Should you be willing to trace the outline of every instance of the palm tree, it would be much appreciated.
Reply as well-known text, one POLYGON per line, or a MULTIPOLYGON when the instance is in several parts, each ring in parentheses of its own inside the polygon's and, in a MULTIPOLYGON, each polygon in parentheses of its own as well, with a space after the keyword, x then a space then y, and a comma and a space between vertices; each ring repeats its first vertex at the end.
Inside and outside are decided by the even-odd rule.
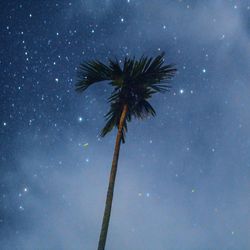
POLYGON ((118 161, 121 141, 125 144, 125 135, 127 131, 127 123, 131 121, 132 117, 140 119, 143 119, 149 116, 155 116, 156 113, 154 109, 148 101, 155 93, 162 93, 169 90, 170 87, 169 82, 175 74, 176 70, 172 64, 168 65, 164 64, 164 52, 154 58, 142 56, 138 61, 134 58, 125 58, 123 65, 123 67, 116 58, 115 60, 109 59, 109 63, 106 65, 97 60, 86 62, 80 64, 77 75, 76 91, 83 92, 92 84, 105 81, 114 88, 108 100, 110 104, 110 110, 105 116, 106 120, 106 124, 101 132, 101 136, 103 137, 115 127, 118 129, 112 163, 106 200, 105 208, 98 246, 98 250, 104 250, 105 246, 110 218, 113 196, 118 161))

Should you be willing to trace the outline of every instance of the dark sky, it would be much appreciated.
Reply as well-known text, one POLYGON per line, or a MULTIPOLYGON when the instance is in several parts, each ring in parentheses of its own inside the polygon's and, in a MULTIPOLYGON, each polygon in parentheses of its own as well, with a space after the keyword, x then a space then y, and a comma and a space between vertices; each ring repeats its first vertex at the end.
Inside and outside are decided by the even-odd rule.
POLYGON ((126 144, 122 145, 112 213, 106 250, 250 250, 250 84, 250 2, 246 0, 239 1, 233 0, 171 0, 127 0, 17 1, 0 2, 1 13, 0 22, 1 35, 0 60, 1 80, 0 105, 0 248, 4 250, 89 250, 96 249, 101 225, 108 179, 115 139, 115 130, 102 139, 99 134, 104 122, 103 115, 109 110, 106 100, 111 90, 105 83, 96 85, 81 95, 74 92, 77 65, 85 60, 96 59, 106 62, 108 57, 116 57, 122 60, 126 55, 139 57, 143 54, 153 56, 166 51, 166 63, 175 63, 179 71, 173 81, 171 93, 156 95, 151 101, 157 112, 156 118, 143 121, 132 121, 129 125, 126 144))

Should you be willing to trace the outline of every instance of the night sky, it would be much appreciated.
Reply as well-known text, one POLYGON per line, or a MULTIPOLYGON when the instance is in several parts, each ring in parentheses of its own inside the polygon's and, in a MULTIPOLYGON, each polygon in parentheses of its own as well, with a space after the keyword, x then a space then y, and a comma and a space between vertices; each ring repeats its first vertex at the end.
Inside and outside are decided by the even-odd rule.
POLYGON ((0 112, 0 248, 4 250, 91 250, 97 248, 116 134, 115 130, 102 139, 99 135, 105 123, 103 115, 110 109, 106 101, 112 89, 105 83, 98 83, 82 94, 75 93, 76 71, 79 63, 96 58, 106 63, 109 57, 123 60, 126 55, 138 58, 142 55, 155 56, 165 51, 165 62, 177 64, 178 72, 172 83, 171 92, 154 96, 151 102, 158 116, 142 121, 134 120, 129 124, 126 143, 122 145, 119 162, 112 213, 106 250, 250 250, 250 77, 250 0, 192 0, 123 0, 102 0, 42 1, 36 0, 16 1, 1 1, 0 27, 1 31, 0 64, 1 75, 0 112))

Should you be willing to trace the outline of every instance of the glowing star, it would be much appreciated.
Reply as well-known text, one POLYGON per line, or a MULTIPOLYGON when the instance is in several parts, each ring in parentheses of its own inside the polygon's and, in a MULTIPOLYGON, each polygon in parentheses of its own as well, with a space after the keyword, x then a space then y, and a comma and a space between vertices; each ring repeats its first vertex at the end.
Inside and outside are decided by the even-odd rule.
POLYGON ((82 122, 83 118, 82 120, 82 117, 79 117, 78 120, 80 122, 82 122))
POLYGON ((206 69, 205 68, 201 71, 204 73, 206 73, 206 69))
POLYGON ((28 190, 25 186, 24 191, 25 192, 29 191, 28 190))
POLYGON ((182 94, 184 93, 184 90, 182 89, 180 89, 179 93, 182 94))

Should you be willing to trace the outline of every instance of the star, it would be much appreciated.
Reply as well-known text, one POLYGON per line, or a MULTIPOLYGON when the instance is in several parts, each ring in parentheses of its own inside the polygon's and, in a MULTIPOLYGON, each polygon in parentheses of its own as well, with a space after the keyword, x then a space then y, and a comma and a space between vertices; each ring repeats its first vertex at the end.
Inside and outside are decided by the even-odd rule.
POLYGON ((19 207, 19 210, 23 211, 24 209, 24 208, 21 204, 19 207))
MULTIPOLYGON (((156 111, 143 122, 128 113, 126 142, 120 145, 117 177, 111 219, 126 220, 131 219, 132 223, 126 225, 127 236, 132 239, 118 249, 140 249, 152 243, 134 223, 141 217, 146 228, 150 228, 152 220, 148 215, 153 213, 155 223, 154 228, 158 238, 154 249, 177 249, 179 236, 187 234, 189 228, 198 230, 205 221, 208 228, 213 228, 215 218, 229 223, 216 223, 217 231, 224 236, 216 243, 218 249, 247 246, 247 238, 236 230, 247 231, 247 209, 242 209, 240 205, 247 201, 248 189, 250 140, 248 134, 250 128, 248 108, 250 104, 249 68, 249 21, 250 1, 201 1, 171 1, 105 0, 45 1, 5 1, 1 16, 2 30, 0 65, 2 94, 0 99, 1 111, 1 155, 0 196, 1 208, 0 221, 5 248, 9 249, 23 241, 23 248, 37 249, 32 239, 27 245, 25 228, 30 224, 39 230, 33 230, 32 237, 37 239, 44 225, 40 222, 53 220, 51 230, 43 234, 47 249, 58 248, 70 241, 73 250, 85 245, 83 236, 71 242, 70 235, 64 232, 60 242, 51 240, 49 235, 56 235, 61 224, 61 214, 72 224, 72 234, 76 235, 78 231, 86 230, 89 245, 96 245, 94 235, 99 233, 100 225, 92 231, 89 211, 104 205, 119 124, 118 120, 111 120, 109 125, 114 130, 102 138, 102 130, 110 116, 105 116, 109 111, 120 112, 108 100, 114 86, 123 84, 125 74, 111 75, 107 67, 97 78, 92 74, 83 74, 82 83, 91 84, 81 93, 74 90, 78 79, 77 72, 81 64, 93 60, 109 65, 109 59, 119 62, 122 72, 125 58, 141 59, 145 56, 153 57, 164 53, 164 63, 176 65, 177 72, 167 91, 146 100, 156 111), (181 230, 172 230, 170 241, 163 233, 172 226, 181 230), (119 207, 133 205, 128 213, 120 213, 119 207), (137 241, 132 232, 144 240, 143 244, 137 241), (18 235, 17 240, 12 242, 8 235, 18 235), (232 182, 234 203, 228 201, 228 197, 232 197, 232 182), (205 212, 205 219, 201 217, 200 209, 205 212), (242 211, 231 216, 231 211, 242 211), (202 201, 201 207, 194 205, 202 201), (186 226, 181 225, 184 219, 186 226)), ((200 237, 199 244, 213 250, 215 236, 211 233, 210 237, 200 237)), ((143 69, 149 73, 148 82, 141 82, 142 86, 152 82, 149 65, 143 69)), ((195 241, 186 241, 185 249, 195 249, 195 241)), ((95 210, 95 216, 100 224, 103 211, 95 210)), ((111 229, 107 237, 113 242, 115 236, 111 229)), ((154 88, 162 87, 159 81, 154 88)), ((145 109, 152 109, 145 102, 145 109)))

